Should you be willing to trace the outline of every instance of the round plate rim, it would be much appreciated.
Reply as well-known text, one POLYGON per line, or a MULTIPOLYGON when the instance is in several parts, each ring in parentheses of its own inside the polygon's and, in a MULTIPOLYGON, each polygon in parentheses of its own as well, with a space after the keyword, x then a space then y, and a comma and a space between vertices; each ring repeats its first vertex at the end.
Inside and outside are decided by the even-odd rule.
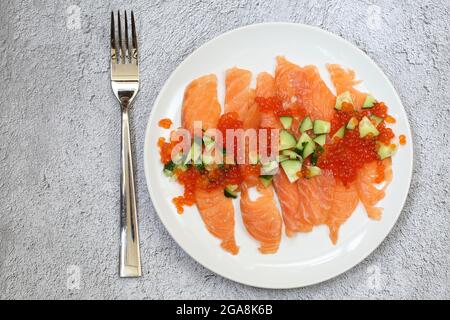
POLYGON ((152 108, 146 127, 143 152, 144 162, 144 171, 148 190, 154 208, 159 218, 170 235, 175 241, 190 257, 203 266, 213 272, 227 279, 253 287, 269 289, 289 289, 305 287, 324 282, 345 273, 359 264, 377 249, 380 245, 391 232, 404 208, 409 192, 411 184, 414 162, 414 147, 412 131, 406 111, 397 91, 381 68, 368 55, 355 45, 339 36, 326 30, 313 26, 299 23, 285 22, 266 22, 247 25, 225 32, 201 45, 190 54, 174 69, 169 77, 161 88, 152 108), (154 115, 154 107, 158 105, 165 89, 170 82, 176 75, 177 71, 193 57, 199 51, 211 45, 225 37, 254 28, 269 27, 272 26, 284 26, 308 29, 315 32, 323 33, 355 49, 378 70, 392 91, 396 100, 403 110, 406 118, 405 124, 411 141, 408 142, 411 149, 411 156, 409 159, 409 165, 410 169, 408 173, 407 191, 401 201, 401 208, 389 227, 386 228, 385 235, 371 245, 369 250, 353 259, 353 262, 337 271, 330 273, 319 280, 309 281, 305 281, 281 286, 260 284, 242 279, 235 279, 220 271, 215 270, 207 260, 194 255, 191 250, 178 240, 177 237, 167 225, 163 214, 160 213, 162 210, 154 200, 156 197, 150 185, 150 180, 148 168, 147 146, 149 146, 149 134, 154 115))

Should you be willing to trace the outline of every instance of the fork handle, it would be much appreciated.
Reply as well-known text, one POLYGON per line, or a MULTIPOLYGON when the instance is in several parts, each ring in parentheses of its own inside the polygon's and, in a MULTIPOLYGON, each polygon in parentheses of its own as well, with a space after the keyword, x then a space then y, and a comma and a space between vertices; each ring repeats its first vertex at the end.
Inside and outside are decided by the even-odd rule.
POLYGON ((141 266, 139 242, 139 234, 137 217, 135 193, 133 168, 129 124, 129 105, 122 105, 122 125, 121 158, 121 166, 122 170, 121 175, 121 238, 120 261, 120 277, 141 277, 141 266))

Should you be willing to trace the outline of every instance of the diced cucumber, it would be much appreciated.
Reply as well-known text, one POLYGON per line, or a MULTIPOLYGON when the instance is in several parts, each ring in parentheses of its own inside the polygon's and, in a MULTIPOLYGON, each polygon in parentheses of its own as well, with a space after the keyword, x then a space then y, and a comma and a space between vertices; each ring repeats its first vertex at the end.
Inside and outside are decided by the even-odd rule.
POLYGON ((349 121, 346 127, 347 129, 352 130, 356 128, 358 124, 359 121, 358 120, 356 117, 352 117, 349 121))
POLYGON ((198 163, 194 164, 194 165, 197 170, 202 171, 206 170, 206 166, 202 163, 198 163))
POLYGON ((343 126, 334 134, 332 139, 334 140, 336 138, 340 138, 340 139, 344 138, 345 132, 345 126, 343 126))
POLYGON ((348 103, 353 104, 353 101, 351 95, 349 91, 346 91, 339 95, 336 99, 335 109, 340 110, 342 109, 342 105, 344 102, 348 103))
POLYGON ((231 198, 236 199, 238 197, 238 193, 236 191, 238 186, 236 185, 228 185, 224 190, 224 194, 227 198, 231 198))
POLYGON ((177 170, 186 171, 188 170, 188 166, 183 164, 180 164, 176 166, 176 168, 177 170))
POLYGON ((361 120, 359 124, 359 129, 360 137, 362 138, 370 134, 373 136, 378 136, 379 134, 379 132, 373 123, 365 116, 361 119, 361 120))
POLYGON ((283 162, 282 161, 281 165, 286 174, 286 175, 291 183, 292 183, 299 179, 298 173, 301 171, 302 163, 300 160, 287 160, 283 162))
POLYGON ((303 151, 304 147, 310 142, 312 141, 312 138, 305 132, 303 132, 298 141, 296 145, 296 149, 300 151, 303 151))
POLYGON ((292 148, 296 146, 296 140, 294 136, 287 131, 285 130, 281 130, 280 135, 280 150, 283 150, 292 148))
POLYGON ((302 120, 300 127, 300 131, 302 132, 306 132, 305 131, 313 129, 313 123, 310 117, 308 116, 302 120))
POLYGON ((261 175, 272 175, 276 174, 279 166, 278 167, 278 162, 274 160, 261 165, 261 175))
POLYGON ((331 128, 331 126, 330 122, 322 120, 315 120, 313 130, 315 134, 322 134, 329 133, 331 128))
POLYGON ((293 120, 293 118, 289 116, 283 116, 279 118, 282 125, 284 129, 288 130, 289 128, 290 130, 293 120))
POLYGON ((283 150, 282 153, 282 155, 284 155, 288 157, 290 158, 288 159, 294 160, 300 157, 300 155, 294 151, 290 150, 283 150))
POLYGON ((183 163, 183 159, 184 157, 183 152, 180 151, 177 155, 174 156, 172 160, 174 164, 178 165, 183 163))
POLYGON ((212 165, 215 161, 214 162, 215 158, 213 155, 207 154, 203 154, 202 161, 203 159, 203 164, 206 166, 212 165))
POLYGON ((290 159, 290 157, 286 155, 282 154, 280 155, 278 155, 277 160, 278 162, 282 162, 286 160, 290 159))
POLYGON ((321 174, 321 168, 320 168, 316 166, 309 166, 306 171, 306 177, 309 178, 313 178, 311 177, 317 176, 321 174))
POLYGON ((175 169, 176 165, 173 161, 172 161, 168 162, 168 163, 164 165, 164 170, 171 171, 173 171, 175 169))
POLYGON ((192 144, 191 148, 188 153, 184 162, 184 164, 188 164, 192 162, 194 164, 200 164, 201 162, 202 149, 202 145, 196 140, 198 139, 194 139, 194 143, 192 144))
POLYGON ((174 176, 174 172, 170 170, 164 169, 163 172, 166 177, 170 177, 174 176))
POLYGON ((369 94, 366 98, 363 104, 362 108, 365 109, 372 108, 376 102, 376 100, 373 96, 369 94))
POLYGON ((313 154, 316 148, 316 143, 313 141, 311 141, 307 143, 303 150, 302 154, 302 158, 305 159, 310 155, 313 154))
POLYGON ((203 142, 207 151, 209 151, 213 149, 215 145, 215 141, 210 136, 204 135, 203 138, 203 142))
POLYGON ((272 175, 261 175, 259 178, 262 183, 266 188, 271 184, 273 177, 272 175))
POLYGON ((326 134, 325 134, 317 136, 313 140, 314 142, 321 146, 324 146, 326 142, 326 134))
POLYGON ((254 151, 250 151, 248 156, 249 164, 250 164, 254 165, 258 163, 259 158, 258 153, 254 151))
POLYGON ((384 119, 375 115, 371 115, 370 118, 371 120, 375 121, 376 125, 378 126, 383 120, 384 119))
POLYGON ((381 143, 377 143, 378 147, 378 148, 377 152, 381 160, 392 156, 395 152, 397 148, 396 149, 396 145, 388 145, 381 143))
POLYGON ((323 147, 317 144, 316 149, 312 155, 311 154, 310 161, 312 166, 316 166, 317 163, 319 158, 323 151, 323 147))

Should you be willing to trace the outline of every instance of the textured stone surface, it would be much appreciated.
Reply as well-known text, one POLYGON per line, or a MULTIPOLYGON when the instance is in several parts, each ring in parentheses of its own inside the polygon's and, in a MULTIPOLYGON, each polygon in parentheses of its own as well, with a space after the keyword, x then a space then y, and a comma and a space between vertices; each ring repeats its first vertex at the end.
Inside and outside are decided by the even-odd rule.
POLYGON ((201 1, 132 1, 111 1, 110 6, 98 1, 45 1, 1 0, 0 5, 0 91, 2 95, 0 119, 0 298, 247 298, 251 299, 274 298, 286 299, 335 298, 450 298, 449 204, 450 180, 449 162, 450 102, 450 5, 449 1, 345 1, 217 1, 209 4, 201 1), (130 7, 138 13, 142 55, 142 90, 132 113, 132 124, 137 156, 141 160, 143 135, 151 107, 160 89, 170 74, 184 58, 203 43, 226 31, 248 24, 267 21, 290 21, 314 25, 338 34, 361 48, 378 63, 392 81, 403 101, 410 119, 415 141, 415 163, 412 187, 402 215, 390 235, 376 251, 351 271, 325 283, 301 289, 282 291, 256 289, 235 283, 215 275, 195 262, 177 246, 158 219, 147 193, 142 161, 137 161, 137 187, 140 216, 144 278, 123 281, 117 277, 119 209, 119 159, 120 113, 109 86, 109 10, 130 7), (78 5, 81 10, 80 30, 69 19, 71 5, 78 5), (370 275, 379 271, 381 275, 380 287, 369 286, 370 275), (79 290, 67 290, 76 286, 77 269, 70 269, 72 264, 80 269, 81 281, 79 290))

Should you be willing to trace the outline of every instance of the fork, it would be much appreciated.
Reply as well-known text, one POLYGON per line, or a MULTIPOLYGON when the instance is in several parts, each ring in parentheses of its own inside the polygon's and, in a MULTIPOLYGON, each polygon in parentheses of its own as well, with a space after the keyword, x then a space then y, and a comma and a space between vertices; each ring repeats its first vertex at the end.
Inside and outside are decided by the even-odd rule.
POLYGON ((128 21, 127 13, 125 10, 124 23, 124 36, 123 38, 120 11, 118 11, 117 16, 118 29, 116 34, 114 12, 111 12, 111 81, 112 89, 121 106, 122 121, 121 138, 121 208, 120 230, 121 234, 120 259, 120 277, 141 277, 141 267, 139 241, 139 235, 136 206, 133 167, 129 123, 129 111, 139 89, 139 71, 137 38, 134 14, 131 10, 131 42, 129 38, 128 21))

